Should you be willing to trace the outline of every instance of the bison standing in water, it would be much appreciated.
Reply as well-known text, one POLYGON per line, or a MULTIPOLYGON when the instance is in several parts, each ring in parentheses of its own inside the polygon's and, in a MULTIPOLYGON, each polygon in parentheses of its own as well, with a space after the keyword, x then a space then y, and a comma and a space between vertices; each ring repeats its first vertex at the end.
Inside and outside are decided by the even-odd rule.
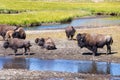
POLYGON ((14 39, 9 39, 9 40, 4 42, 3 46, 5 49, 9 48, 13 49, 15 54, 17 53, 17 49, 20 48, 24 48, 25 52, 23 53, 26 53, 28 49, 30 52, 30 48, 32 45, 31 46, 30 41, 22 40, 24 39, 12 38, 14 39))
POLYGON ((69 37, 72 41, 74 35, 75 35, 76 30, 75 29, 73 26, 68 26, 65 30, 66 35, 69 40, 69 37))
POLYGON ((76 39, 77 37, 78 46, 82 48, 85 47, 92 51, 93 51, 94 55, 98 54, 97 53, 97 48, 103 48, 106 44, 107 48, 107 54, 110 53, 111 53, 111 46, 110 46, 113 42, 113 41, 112 37, 108 35, 98 34, 90 34, 86 33, 80 34, 81 33, 77 34, 77 35, 76 39))
POLYGON ((55 43, 53 41, 50 37, 46 38, 37 38, 35 39, 35 43, 39 45, 40 46, 42 47, 40 48, 46 48, 47 50, 51 50, 56 49, 55 43))

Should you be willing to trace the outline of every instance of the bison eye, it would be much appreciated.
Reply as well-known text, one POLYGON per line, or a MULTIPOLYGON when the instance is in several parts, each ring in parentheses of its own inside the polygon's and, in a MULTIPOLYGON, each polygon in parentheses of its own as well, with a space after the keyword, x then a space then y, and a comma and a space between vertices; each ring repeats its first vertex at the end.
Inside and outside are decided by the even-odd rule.
POLYGON ((85 42, 83 41, 85 40, 81 39, 80 38, 81 42, 85 42))
POLYGON ((82 41, 83 41, 83 39, 79 39, 82 41))

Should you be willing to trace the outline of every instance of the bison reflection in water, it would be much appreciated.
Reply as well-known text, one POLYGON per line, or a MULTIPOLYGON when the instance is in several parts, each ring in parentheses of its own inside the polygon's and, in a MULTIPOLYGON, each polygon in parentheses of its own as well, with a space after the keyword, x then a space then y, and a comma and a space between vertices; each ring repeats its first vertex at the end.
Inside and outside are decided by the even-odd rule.
POLYGON ((5 62, 3 66, 3 69, 28 69, 29 68, 28 61, 24 58, 11 58, 10 60, 5 62))
POLYGON ((46 48, 47 50, 51 50, 56 49, 56 47, 54 41, 49 37, 47 38, 37 38, 35 39, 35 43, 39 45, 37 46, 41 46, 41 48, 46 48))
POLYGON ((28 49, 30 52, 30 47, 32 46, 30 42, 30 41, 25 40, 16 38, 12 38, 14 39, 9 39, 9 40, 4 42, 3 46, 5 49, 10 48, 14 50, 15 54, 17 53, 17 49, 20 48, 24 48, 25 52, 23 53, 26 53, 28 49))
POLYGON ((73 26, 68 26, 65 30, 66 35, 69 40, 69 37, 72 41, 74 35, 75 35, 76 30, 75 29, 73 26))
POLYGON ((97 52, 97 48, 103 48, 106 44, 107 48, 107 54, 110 53, 111 53, 111 45, 113 42, 113 40, 111 36, 107 35, 99 34, 94 34, 84 33, 80 34, 81 33, 77 34, 77 38, 76 36, 77 40, 78 46, 82 48, 85 47, 92 51, 93 51, 93 52, 95 56, 97 52))

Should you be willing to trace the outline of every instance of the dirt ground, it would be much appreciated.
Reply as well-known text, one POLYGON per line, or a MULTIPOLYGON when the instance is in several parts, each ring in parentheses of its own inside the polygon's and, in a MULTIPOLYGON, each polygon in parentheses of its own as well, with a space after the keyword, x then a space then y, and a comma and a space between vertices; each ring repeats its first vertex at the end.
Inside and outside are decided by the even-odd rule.
MULTIPOLYGON (((116 62, 120 62, 120 58, 118 58, 112 55, 118 54, 118 52, 113 49, 112 50, 112 54, 106 55, 106 47, 105 47, 102 49, 98 49, 98 56, 93 56, 92 52, 85 48, 82 48, 82 49, 77 46, 77 42, 74 40, 68 40, 64 37, 65 38, 60 38, 63 36, 54 37, 56 36, 52 37, 55 39, 53 39, 56 45, 57 49, 55 50, 50 50, 42 49, 37 45, 36 45, 34 41, 37 35, 37 37, 39 37, 38 34, 42 35, 43 37, 44 31, 42 33, 38 31, 34 32, 26 31, 28 38, 27 36, 27 40, 30 40, 32 44, 31 51, 30 50, 30 55, 26 54, 24 57, 22 54, 23 50, 21 49, 19 49, 17 55, 15 56, 13 50, 9 49, 5 50, 2 46, 4 42, 5 41, 0 41, 0 56, 5 56, 18 57, 40 58, 43 59, 65 59, 72 60, 90 60, 99 61, 116 62)), ((89 74, 73 73, 61 72, 57 72, 39 71, 35 71, 21 70, 9 69, 7 70, 0 70, 0 80, 19 80, 111 80, 109 79, 113 80, 112 77, 113 76, 107 75, 89 74)), ((64 30, 56 31, 59 32, 64 30)))

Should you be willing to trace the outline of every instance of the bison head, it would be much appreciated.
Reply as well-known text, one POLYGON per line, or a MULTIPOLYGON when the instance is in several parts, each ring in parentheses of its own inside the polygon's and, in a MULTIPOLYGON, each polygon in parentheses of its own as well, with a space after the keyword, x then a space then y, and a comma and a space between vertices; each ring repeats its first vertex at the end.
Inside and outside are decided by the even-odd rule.
POLYGON ((44 46, 45 42, 45 39, 44 38, 40 38, 37 43, 39 46, 44 46))
POLYGON ((24 32, 23 34, 19 32, 14 32, 12 35, 13 38, 25 39, 26 38, 26 34, 24 32))
POLYGON ((78 46, 82 48, 86 46, 85 39, 85 35, 83 34, 79 34, 81 33, 77 34, 76 39, 77 37, 77 40, 78 46))
POLYGON ((35 43, 38 43, 39 39, 40 38, 36 38, 35 41, 35 43))
POLYGON ((20 38, 20 36, 19 32, 14 32, 12 35, 13 38, 20 38))
POLYGON ((7 40, 6 42, 4 42, 3 46, 6 50, 9 46, 9 42, 7 40))

